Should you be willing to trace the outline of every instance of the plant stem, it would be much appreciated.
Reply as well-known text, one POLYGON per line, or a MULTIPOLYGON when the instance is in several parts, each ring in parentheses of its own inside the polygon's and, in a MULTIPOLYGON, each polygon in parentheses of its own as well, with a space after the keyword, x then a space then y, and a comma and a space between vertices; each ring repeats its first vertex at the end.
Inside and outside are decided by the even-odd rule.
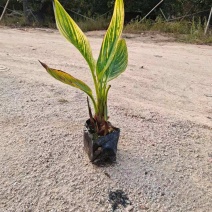
POLYGON ((108 93, 111 86, 112 85, 109 85, 106 91, 105 96, 105 108, 104 113, 105 119, 107 122, 108 118, 108 114, 107 103, 108 93))
MULTIPOLYGON (((92 74, 92 76, 94 83, 96 93, 96 97, 98 97, 98 85, 95 73, 96 65, 96 64, 94 61, 92 65, 90 65, 90 69, 92 74)), ((93 103, 95 112, 96 114, 98 111, 98 99, 96 103, 95 99, 92 97, 94 96, 90 96, 91 99, 93 103)))
POLYGON ((91 95, 89 95, 90 99, 92 100, 95 112, 96 114, 97 108, 96 102, 93 96, 91 95))

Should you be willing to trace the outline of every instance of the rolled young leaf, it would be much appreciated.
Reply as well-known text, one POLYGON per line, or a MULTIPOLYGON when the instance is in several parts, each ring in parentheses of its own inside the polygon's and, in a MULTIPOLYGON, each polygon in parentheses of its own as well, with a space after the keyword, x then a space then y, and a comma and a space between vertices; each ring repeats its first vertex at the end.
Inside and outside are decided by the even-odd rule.
POLYGON ((104 73, 107 69, 113 59, 114 55, 115 55, 115 51, 117 47, 117 43, 121 35, 123 29, 124 17, 124 5, 123 0, 116 0, 113 14, 109 27, 103 40, 103 42, 101 48, 99 57, 97 63, 97 75, 100 80, 102 78, 104 73))
POLYGON ((58 0, 54 0, 54 11, 57 27, 61 34, 78 49, 83 56, 87 62, 91 70, 94 71, 95 69, 95 62, 92 53, 91 47, 89 42, 84 34, 78 26, 65 10, 58 0))
POLYGON ((126 41, 124 39, 120 39, 118 43, 115 55, 112 61, 104 75, 105 75, 107 81, 111 81, 113 79, 117 77, 122 73, 124 72, 127 66, 128 62, 128 54, 127 50, 126 41))

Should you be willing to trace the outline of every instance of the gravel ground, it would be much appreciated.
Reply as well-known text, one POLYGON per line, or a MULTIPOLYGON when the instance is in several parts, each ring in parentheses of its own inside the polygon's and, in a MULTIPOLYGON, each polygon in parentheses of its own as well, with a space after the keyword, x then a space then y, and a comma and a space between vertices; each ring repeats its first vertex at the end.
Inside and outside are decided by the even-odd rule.
MULTIPOLYGON (((129 65, 127 70, 120 78, 113 81, 109 96, 109 103, 110 121, 116 126, 121 128, 121 135, 118 148, 117 163, 107 167, 97 167, 91 164, 83 151, 82 133, 83 125, 88 116, 86 101, 86 96, 81 92, 59 82, 50 77, 40 65, 38 59, 54 67, 70 72, 75 76, 91 84, 90 74, 86 65, 79 53, 60 36, 57 31, 36 29, 21 30, 4 28, 0 28, 0 132, 1 136, 0 149, 0 211, 30 212, 67 212, 71 211, 88 212, 113 211, 111 197, 112 191, 122 193, 121 199, 125 197, 126 204, 117 203, 119 207, 114 211, 181 212, 210 212, 212 207, 212 68, 212 47, 181 44, 167 42, 167 38, 156 35, 152 37, 136 35, 126 35, 129 51, 129 65)), ((102 32, 93 32, 88 34, 96 58, 97 57, 102 38, 102 32)))

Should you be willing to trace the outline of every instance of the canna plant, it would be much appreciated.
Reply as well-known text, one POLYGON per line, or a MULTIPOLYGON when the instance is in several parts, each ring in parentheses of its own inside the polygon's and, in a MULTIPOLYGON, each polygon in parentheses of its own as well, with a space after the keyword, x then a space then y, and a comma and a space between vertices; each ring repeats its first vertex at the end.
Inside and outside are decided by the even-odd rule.
POLYGON ((44 63, 40 62, 49 74, 56 79, 64 83, 79 89, 85 92, 89 98, 87 99, 90 119, 90 126, 93 132, 99 136, 107 135, 109 133, 113 132, 115 129, 108 120, 108 113, 107 100, 110 87, 109 82, 120 75, 126 69, 128 61, 128 54, 125 40, 120 37, 123 29, 124 17, 124 5, 123 0, 116 0, 115 3, 113 15, 108 29, 104 37, 99 56, 97 61, 94 59, 89 41, 85 35, 74 21, 68 14, 58 0, 54 0, 53 5, 57 28, 64 37, 78 49, 87 62, 91 72, 95 89, 95 94, 87 84, 82 81, 63 71, 51 68, 44 63), (91 100, 94 110, 94 116, 92 113, 91 108, 89 103, 89 99, 91 100))

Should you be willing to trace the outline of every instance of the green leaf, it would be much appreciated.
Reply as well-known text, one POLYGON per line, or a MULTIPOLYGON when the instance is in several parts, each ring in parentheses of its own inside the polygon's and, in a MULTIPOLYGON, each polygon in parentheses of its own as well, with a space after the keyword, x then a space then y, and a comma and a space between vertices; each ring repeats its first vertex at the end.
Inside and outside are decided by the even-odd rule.
POLYGON ((110 65, 105 73, 105 78, 106 76, 107 81, 111 81, 113 79, 117 77, 122 73, 124 72, 127 66, 128 62, 128 55, 126 43, 124 39, 120 39, 118 43, 115 55, 110 65))
POLYGON ((75 78, 69 74, 64 72, 63 71, 50 68, 45 64, 39 61, 44 68, 45 68, 48 73, 56 79, 66 84, 70 85, 79 89, 83 91, 90 96, 92 96, 92 89, 91 91, 90 87, 80 80, 75 78))
POLYGON ((92 71, 95 70, 95 62, 92 55, 92 52, 89 41, 88 42, 87 38, 78 26, 65 10, 58 0, 54 0, 54 10, 57 27, 61 34, 78 49, 85 59, 89 65, 92 71))
POLYGON ((112 61, 115 54, 115 51, 117 47, 117 43, 121 35, 123 29, 124 17, 124 5, 123 0, 116 0, 115 4, 114 9, 113 15, 108 29, 105 35, 101 48, 99 57, 97 63, 97 75, 100 80, 104 73, 105 72, 112 61))

